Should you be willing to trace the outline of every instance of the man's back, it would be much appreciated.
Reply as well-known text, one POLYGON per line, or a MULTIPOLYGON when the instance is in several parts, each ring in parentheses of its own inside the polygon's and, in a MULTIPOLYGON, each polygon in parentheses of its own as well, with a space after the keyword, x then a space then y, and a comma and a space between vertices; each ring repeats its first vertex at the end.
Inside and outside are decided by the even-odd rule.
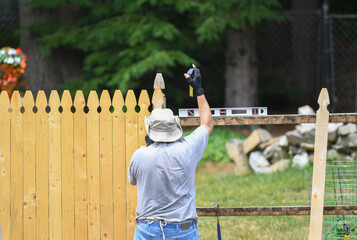
POLYGON ((135 152, 129 168, 129 180, 131 184, 137 183, 138 191, 137 221, 141 221, 150 218, 160 219, 175 223, 190 220, 197 220, 195 201, 195 171, 197 164, 201 158, 207 145, 209 134, 205 127, 199 127, 190 135, 177 141, 170 143, 157 143, 153 144, 148 147, 144 147, 135 152))

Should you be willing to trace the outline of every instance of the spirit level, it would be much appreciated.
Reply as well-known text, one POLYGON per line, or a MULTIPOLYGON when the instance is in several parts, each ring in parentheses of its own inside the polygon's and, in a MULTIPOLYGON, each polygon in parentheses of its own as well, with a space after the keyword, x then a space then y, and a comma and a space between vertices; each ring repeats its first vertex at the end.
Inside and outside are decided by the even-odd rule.
MULTIPOLYGON (((212 114, 212 116, 247 116, 251 115, 255 116, 260 115, 267 115, 267 107, 243 107, 239 108, 211 108, 212 114)), ((190 109, 179 109, 179 117, 199 117, 199 109, 197 108, 194 108, 190 109)))

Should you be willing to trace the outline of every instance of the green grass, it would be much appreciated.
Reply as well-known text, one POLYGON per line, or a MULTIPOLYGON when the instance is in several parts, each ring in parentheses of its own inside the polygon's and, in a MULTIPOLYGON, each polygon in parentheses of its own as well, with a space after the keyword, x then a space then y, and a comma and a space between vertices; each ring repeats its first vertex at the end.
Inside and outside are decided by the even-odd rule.
MULTIPOLYGON (((219 170, 211 173, 200 162, 196 175, 196 203, 197 207, 213 207, 218 204, 222 207, 264 206, 304 206, 308 205, 308 176, 312 176, 312 166, 302 169, 289 169, 283 172, 274 173, 269 175, 259 174, 252 174, 244 176, 237 176, 233 173, 223 173, 219 170)), ((296 239, 307 239, 308 233, 309 216, 303 216, 271 217, 263 216, 261 217, 220 217, 222 236, 224 240, 235 239, 288 239, 292 240, 296 239)), ((200 239, 217 239, 216 222, 216 218, 208 217, 200 217, 199 222, 200 239)))

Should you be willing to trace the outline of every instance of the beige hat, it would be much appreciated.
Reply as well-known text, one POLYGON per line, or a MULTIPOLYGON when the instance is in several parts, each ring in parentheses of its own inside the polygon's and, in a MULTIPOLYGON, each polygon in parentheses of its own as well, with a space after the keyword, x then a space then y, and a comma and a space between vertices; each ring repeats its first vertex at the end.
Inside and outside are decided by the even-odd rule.
POLYGON ((145 117, 145 126, 148 134, 151 139, 156 142, 172 142, 177 140, 181 137, 183 132, 180 124, 180 120, 178 116, 174 116, 173 112, 169 109, 165 109, 157 108, 159 109, 154 109, 149 117, 145 117))

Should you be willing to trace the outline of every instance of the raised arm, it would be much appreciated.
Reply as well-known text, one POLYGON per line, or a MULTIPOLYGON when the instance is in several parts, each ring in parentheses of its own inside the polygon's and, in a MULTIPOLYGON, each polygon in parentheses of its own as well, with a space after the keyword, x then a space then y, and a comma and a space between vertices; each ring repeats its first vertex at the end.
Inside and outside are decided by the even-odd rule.
POLYGON ((198 105, 199 109, 201 126, 204 126, 210 134, 212 131, 214 127, 212 115, 210 107, 205 97, 203 89, 201 83, 201 77, 199 69, 193 64, 194 72, 194 76, 192 79, 190 75, 189 75, 185 73, 184 76, 185 76, 188 83, 194 88, 196 92, 198 105))

